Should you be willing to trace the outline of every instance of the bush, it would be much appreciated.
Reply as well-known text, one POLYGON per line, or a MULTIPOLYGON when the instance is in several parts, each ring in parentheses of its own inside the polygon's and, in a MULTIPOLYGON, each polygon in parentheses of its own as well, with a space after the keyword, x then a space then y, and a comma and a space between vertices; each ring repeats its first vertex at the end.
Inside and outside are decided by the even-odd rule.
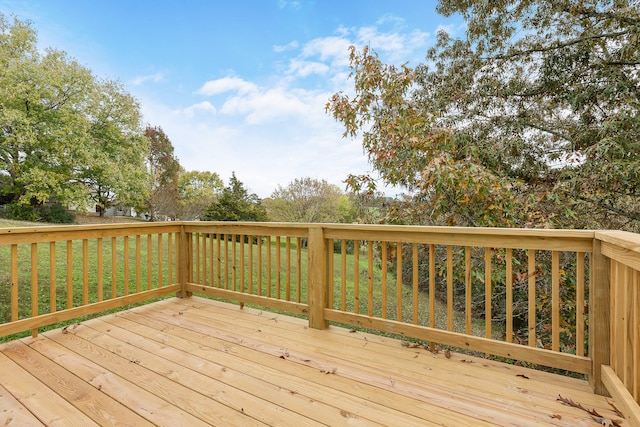
POLYGON ((15 220, 28 221, 35 222, 40 220, 39 214, 34 210, 33 206, 20 204, 16 203, 12 203, 5 206, 4 216, 9 219, 15 220))
POLYGON ((67 210, 60 204, 56 204, 49 206, 36 206, 14 203, 6 205, 3 216, 9 219, 34 222, 43 222, 61 224, 70 224, 75 223, 76 219, 75 215, 67 210))
POLYGON ((75 215, 67 210, 60 204, 53 204, 55 205, 48 206, 41 209, 41 221, 50 223, 63 224, 71 224, 75 223, 76 219, 75 215))

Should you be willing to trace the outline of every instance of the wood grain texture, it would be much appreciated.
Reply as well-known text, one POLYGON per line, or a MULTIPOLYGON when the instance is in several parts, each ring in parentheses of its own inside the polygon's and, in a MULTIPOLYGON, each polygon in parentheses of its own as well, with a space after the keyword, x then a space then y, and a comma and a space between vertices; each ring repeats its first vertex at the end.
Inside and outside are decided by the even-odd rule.
POLYGON ((0 346, 0 402, 6 410, 0 412, 0 425, 38 425, 36 418, 46 425, 230 425, 378 426, 383 425, 422 426, 591 426, 593 422, 587 413, 557 401, 558 394, 596 410, 605 417, 617 418, 604 397, 593 394, 587 382, 467 355, 436 353, 420 348, 409 348, 396 339, 331 326, 322 330, 309 328, 306 320, 196 297, 165 300, 88 321, 65 330, 54 330, 0 346))

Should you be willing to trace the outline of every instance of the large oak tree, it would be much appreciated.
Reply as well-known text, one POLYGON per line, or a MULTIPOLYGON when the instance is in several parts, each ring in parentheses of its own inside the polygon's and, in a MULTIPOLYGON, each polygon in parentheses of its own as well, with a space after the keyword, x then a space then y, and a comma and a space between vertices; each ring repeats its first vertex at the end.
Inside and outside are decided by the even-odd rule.
POLYGON ((15 19, 11 22, 0 13, 0 193, 3 202, 36 205, 53 200, 65 205, 85 206, 92 196, 103 209, 117 198, 122 203, 135 205, 140 201, 138 196, 144 194, 146 181, 144 161, 148 147, 140 128, 140 110, 137 101, 130 96, 118 82, 96 79, 88 69, 80 65, 64 52, 48 48, 43 52, 38 48, 36 33, 29 23, 15 19))

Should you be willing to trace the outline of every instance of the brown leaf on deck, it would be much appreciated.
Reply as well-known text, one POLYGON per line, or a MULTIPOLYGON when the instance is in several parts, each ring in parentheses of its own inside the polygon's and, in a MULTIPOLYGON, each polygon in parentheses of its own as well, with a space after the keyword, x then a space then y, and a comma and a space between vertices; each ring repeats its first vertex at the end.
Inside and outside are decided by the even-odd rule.
POLYGON ((451 357, 451 353, 450 349, 446 349, 444 354, 447 359, 449 359, 451 357))
POLYGON ((401 345, 404 347, 411 348, 418 348, 422 347, 422 345, 418 343, 406 341, 401 341, 401 345))
POLYGON ((574 401, 569 398, 565 398, 560 395, 556 399, 566 405, 576 408, 580 409, 590 414, 592 419, 597 422, 604 426, 611 427, 621 427, 621 420, 613 420, 603 417, 594 409, 589 409, 585 407, 579 403, 574 401))
POLYGON ((549 418, 556 419, 560 419, 558 420, 562 419, 562 416, 559 414, 553 414, 549 416, 551 417, 549 418))
POLYGON ((625 417, 623 413, 616 407, 614 403, 613 403, 608 400, 607 401, 607 402, 612 408, 616 414, 617 415, 620 417, 624 418, 625 417))
POLYGON ((526 379, 530 379, 529 377, 523 374, 518 374, 515 376, 520 377, 526 379))

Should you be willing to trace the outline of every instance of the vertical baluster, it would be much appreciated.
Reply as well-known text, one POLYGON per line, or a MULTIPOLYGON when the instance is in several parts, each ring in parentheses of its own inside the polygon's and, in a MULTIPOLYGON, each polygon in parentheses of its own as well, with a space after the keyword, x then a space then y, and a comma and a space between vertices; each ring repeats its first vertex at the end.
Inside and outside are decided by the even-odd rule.
POLYGON ((141 292, 141 236, 136 234, 135 245, 136 270, 136 292, 141 292))
POLYGON ((201 253, 200 246, 200 233, 195 233, 195 237, 193 245, 195 252, 195 266, 194 264, 195 272, 195 283, 201 284, 201 275, 200 277, 201 270, 200 257, 201 253))
POLYGON ((56 243, 52 241, 49 245, 49 252, 50 256, 49 267, 49 284, 50 282, 49 291, 50 313, 54 313, 57 309, 56 304, 56 243))
POLYGON ((253 255, 254 249, 253 240, 253 236, 248 236, 248 247, 249 251, 248 258, 248 294, 254 294, 253 285, 254 281, 253 280, 253 255))
POLYGON ((163 285, 163 237, 162 233, 157 233, 157 265, 158 283, 157 287, 162 287, 163 285))
POLYGON ((528 346, 536 347, 536 269, 536 263, 535 259, 536 255, 536 250, 529 249, 528 252, 528 346))
POLYGON ((168 284, 169 286, 174 283, 173 276, 173 233, 168 233, 167 238, 167 264, 168 262, 167 268, 168 284))
POLYGON ((231 270, 232 290, 236 292, 237 286, 237 236, 232 234, 232 257, 231 264, 232 272, 231 270))
POLYGON ((381 297, 382 312, 381 314, 383 319, 387 319, 388 302, 387 298, 388 286, 388 242, 381 242, 382 249, 381 252, 381 285, 382 299, 381 297))
POLYGON ((73 308, 73 260, 72 241, 68 240, 66 243, 67 272, 66 276, 67 282, 67 309, 73 308))
MULTIPOLYGON (((147 290, 151 290, 153 288, 152 283, 152 261, 153 257, 152 238, 151 234, 147 234, 147 286, 147 290)), ((188 248, 191 249, 191 247, 188 248)))
POLYGON ((585 350, 584 345, 585 331, 584 311, 585 303, 585 253, 579 251, 576 255, 576 354, 579 356, 585 356, 585 350))
POLYGON ((289 301, 291 300, 291 237, 286 237, 285 249, 286 253, 286 300, 289 301))
POLYGON ((240 263, 239 267, 240 275, 239 283, 240 285, 240 292, 245 292, 245 248, 246 236, 241 234, 240 239, 240 253, 239 257, 240 263))
POLYGON ((505 336, 506 342, 512 342, 513 336, 513 288, 512 249, 507 247, 506 252, 506 276, 505 280, 506 286, 506 334, 505 336))
POLYGON ((102 302, 104 297, 103 292, 103 238, 97 238, 97 292, 98 302, 102 302))
MULTIPOLYGON (((436 323, 435 320, 436 316, 435 291, 435 245, 430 243, 429 248, 429 301, 430 307, 429 311, 430 315, 429 324, 430 327, 435 328, 436 323)), ((435 349, 433 343, 431 343, 431 350, 435 349)))
POLYGON ((359 246, 359 241, 355 239, 354 244, 354 264, 353 268, 354 280, 354 313, 358 314, 359 312, 360 299, 359 284, 360 273, 359 258, 360 249, 359 246))
POLYGON ((552 351, 559 351, 560 345, 559 341, 560 339, 560 282, 559 251, 553 251, 552 254, 552 351))
POLYGON ((373 316, 373 253, 373 242, 368 240, 367 245, 367 259, 368 263, 367 274, 368 287, 367 300, 367 312, 369 316, 373 316))
POLYGON ((492 330, 492 283, 491 252, 491 248, 485 248, 485 338, 491 338, 492 330))
POLYGON ((419 324, 419 300, 418 296, 419 288, 418 290, 419 282, 419 260, 418 247, 417 243, 413 243, 412 248, 412 297, 413 319, 414 324, 419 324))
POLYGON ((257 285, 257 295, 262 296, 262 278, 263 274, 262 267, 262 236, 258 236, 257 249, 257 276, 258 280, 257 285))
POLYGON ((88 248, 88 240, 83 238, 83 249, 82 253, 83 259, 83 305, 88 305, 89 285, 89 271, 88 248))
POLYGON ((402 321, 402 292, 403 282, 402 278, 403 258, 402 250, 403 250, 401 242, 397 242, 396 246, 397 250, 397 261, 396 284, 396 321, 402 321))
POLYGON ((111 289, 111 299, 116 298, 117 294, 117 245, 116 237, 111 237, 111 244, 112 266, 111 289))
POLYGON ((296 252, 296 290, 297 296, 296 301, 301 303, 302 299, 301 296, 302 274, 301 269, 302 271, 302 250, 301 245, 302 239, 298 237, 297 239, 296 252))
POLYGON ((14 321, 18 320, 18 303, 19 295, 18 290, 19 286, 18 267, 18 248, 17 244, 12 244, 11 247, 11 320, 14 321))
POLYGON ((472 285, 472 277, 471 275, 472 271, 471 248, 467 246, 465 249, 465 330, 466 334, 471 334, 472 330, 472 296, 473 292, 472 285))
POLYGON ((222 288, 222 252, 221 235, 224 239, 224 235, 216 234, 216 261, 217 287, 222 288))
MULTIPOLYGON (((32 243, 31 246, 31 317, 37 317, 39 313, 38 308, 39 301, 38 300, 38 262, 37 243, 32 243)), ((36 337, 38 333, 38 329, 34 328, 32 331, 32 337, 36 337)))
POLYGON ((272 240, 271 236, 267 236, 266 245, 266 285, 265 296, 271 297, 272 291, 272 240))
POLYGON ((347 292, 346 294, 347 282, 347 255, 346 240, 341 240, 341 276, 342 274, 341 281, 341 310, 346 312, 347 292))
POLYGON ((124 235, 123 240, 123 247, 124 269, 124 277, 123 282, 124 294, 125 296, 129 294, 129 237, 124 235))

